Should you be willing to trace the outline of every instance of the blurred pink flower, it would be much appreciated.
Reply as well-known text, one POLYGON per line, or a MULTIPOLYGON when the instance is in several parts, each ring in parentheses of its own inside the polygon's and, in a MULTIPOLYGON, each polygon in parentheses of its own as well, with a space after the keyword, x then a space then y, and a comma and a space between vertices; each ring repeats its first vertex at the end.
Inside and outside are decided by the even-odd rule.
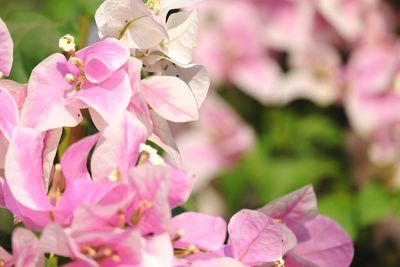
POLYGON ((220 98, 214 94, 209 95, 202 108, 199 121, 193 124, 192 127, 178 134, 176 140, 183 159, 184 167, 197 175, 196 189, 200 189, 206 185, 210 179, 215 178, 220 172, 234 164, 237 160, 251 149, 254 143, 254 132, 250 127, 243 123, 237 114, 220 98))
POLYGON ((211 78, 212 82, 219 85, 225 82, 231 82, 250 95, 261 102, 268 100, 269 95, 274 88, 275 82, 280 72, 279 68, 275 61, 270 57, 260 34, 263 28, 258 15, 257 11, 251 3, 246 1, 226 1, 205 1, 202 6, 200 14, 201 14, 197 49, 194 50, 194 56, 195 60, 206 66, 211 78))
POLYGON ((4 76, 9 76, 11 70, 13 59, 13 43, 12 39, 7 27, 2 19, 0 17, 0 79, 4 76))
POLYGON ((342 66, 340 56, 337 50, 332 46, 315 43, 306 47, 307 48, 297 50, 296 52, 289 55, 290 69, 286 74, 280 76, 280 80, 277 84, 277 90, 272 92, 268 102, 278 104, 286 104, 297 99, 308 99, 322 106, 326 106, 336 102, 341 95, 343 86, 342 82, 342 66))
POLYGON ((284 243, 284 256, 285 266, 292 267, 310 267, 317 266, 326 267, 335 266, 346 267, 350 266, 354 253, 354 249, 350 238, 342 228, 332 220, 326 217, 318 215, 316 196, 312 186, 306 186, 298 190, 271 202, 259 210, 276 221, 281 227, 284 243))
POLYGON ((400 122, 400 57, 398 56, 400 52, 398 41, 384 39, 373 43, 367 43, 355 50, 347 67, 347 78, 348 88, 345 101, 345 107, 351 123, 355 131, 362 137, 371 142, 370 156, 373 161, 385 164, 394 162, 400 156, 397 151, 400 146, 400 140, 398 137, 398 126, 400 122))
POLYGON ((13 266, 18 267, 40 267, 44 265, 44 251, 42 245, 34 234, 30 231, 22 227, 18 227, 13 231, 12 238, 12 248, 13 254, 11 255, 0 246, 0 265, 5 267, 9 267, 13 266))

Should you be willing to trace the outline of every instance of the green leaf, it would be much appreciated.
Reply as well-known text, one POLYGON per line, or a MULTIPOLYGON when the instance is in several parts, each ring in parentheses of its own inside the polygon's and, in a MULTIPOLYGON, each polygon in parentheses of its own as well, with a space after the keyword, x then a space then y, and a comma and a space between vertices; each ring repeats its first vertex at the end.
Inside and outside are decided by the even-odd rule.
POLYGON ((11 234, 13 230, 14 226, 13 221, 13 216, 8 210, 4 209, 0 209, 0 233, 3 234, 11 234))
POLYGON ((65 25, 59 25, 42 15, 31 11, 16 11, 8 14, 5 20, 13 38, 14 46, 14 62, 12 72, 10 78, 22 83, 26 83, 33 68, 40 62, 53 53, 59 52, 58 43, 59 38, 69 32, 69 28, 64 28, 65 25))
POLYGON ((378 221, 388 214, 391 206, 390 203, 390 198, 387 192, 384 191, 382 187, 377 184, 372 183, 365 186, 359 194, 358 197, 358 204, 360 215, 360 224, 363 226, 367 226, 374 223, 378 221))

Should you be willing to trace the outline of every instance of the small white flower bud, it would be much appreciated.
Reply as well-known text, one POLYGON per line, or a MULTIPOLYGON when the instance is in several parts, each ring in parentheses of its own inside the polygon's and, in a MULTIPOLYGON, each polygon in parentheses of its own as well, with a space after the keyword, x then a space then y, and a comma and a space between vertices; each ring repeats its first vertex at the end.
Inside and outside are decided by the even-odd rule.
POLYGON ((59 39, 59 46, 63 51, 68 53, 76 51, 75 50, 76 46, 75 42, 75 38, 71 35, 68 34, 59 39))

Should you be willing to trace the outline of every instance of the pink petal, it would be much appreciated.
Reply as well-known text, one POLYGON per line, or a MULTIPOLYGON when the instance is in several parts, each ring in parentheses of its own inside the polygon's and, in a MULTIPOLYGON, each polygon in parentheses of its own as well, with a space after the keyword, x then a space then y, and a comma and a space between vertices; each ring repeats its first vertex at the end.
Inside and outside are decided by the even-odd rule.
POLYGON ((311 221, 307 222, 305 226, 308 231, 309 239, 306 241, 298 244, 295 249, 296 254, 314 263, 320 267, 330 267, 334 266, 347 267, 351 264, 354 254, 354 250, 352 242, 350 238, 346 233, 335 221, 323 216, 319 216, 311 221))
POLYGON ((271 219, 262 213, 257 211, 247 210, 242 210, 234 215, 231 219, 228 226, 229 238, 229 242, 231 246, 231 250, 233 257, 248 265, 259 265, 270 262, 274 262, 282 258, 283 248, 283 242, 281 232, 277 224, 271 219))
POLYGON ((136 192, 135 201, 129 213, 132 214, 137 211, 141 202, 144 201, 152 203, 150 207, 143 210, 141 217, 138 223, 138 225, 143 234, 153 233, 155 234, 164 232, 168 230, 171 216, 170 207, 168 203, 168 191, 169 181, 167 180, 165 168, 161 166, 157 166, 149 164, 143 164, 131 170, 129 174, 130 178, 129 181, 132 187, 136 192))
POLYGON ((54 161, 62 134, 62 130, 63 129, 60 128, 56 129, 50 130, 45 133, 44 141, 43 162, 43 179, 45 188, 48 188, 50 183, 50 177, 53 166, 54 161))
POLYGON ((13 98, 9 92, 7 90, 0 87, 0 130, 6 138, 8 140, 10 140, 13 131, 19 124, 19 113, 18 108, 13 98))
POLYGON ((12 255, 7 252, 4 248, 0 247, 0 258, 4 260, 5 262, 5 266, 8 267, 13 265, 13 259, 12 255))
POLYGON ((12 140, 10 142, 5 164, 5 172, 7 183, 12 194, 19 204, 31 209, 41 211, 51 210, 52 208, 48 201, 42 174, 42 168, 43 138, 40 132, 25 128, 17 128, 14 132, 12 140), (24 143, 24 147, 20 145, 24 143))
POLYGON ((64 231, 64 230, 58 223, 53 223, 46 226, 41 235, 40 241, 43 247, 44 252, 53 253, 57 255, 66 257, 70 257, 72 253, 70 247, 70 242, 69 238, 64 231))
POLYGON ((170 178, 170 183, 168 195, 168 200, 171 208, 174 208, 185 203, 188 199, 192 191, 195 180, 194 174, 182 170, 170 165, 166 165, 168 166, 170 178))
POLYGON ((100 138, 92 157, 91 164, 92 176, 94 180, 100 180, 107 179, 110 174, 115 170, 119 170, 122 178, 127 179, 127 173, 129 168, 135 166, 139 153, 140 144, 145 142, 147 138, 147 130, 140 121, 128 112, 125 112, 124 117, 117 119, 105 129, 100 138))
POLYGON ((126 65, 126 69, 130 79, 131 87, 133 92, 132 96, 131 101, 127 109, 138 118, 146 127, 150 133, 153 127, 150 117, 150 112, 148 106, 140 89, 141 81, 141 77, 142 61, 135 58, 131 57, 126 65))
POLYGON ((285 255, 284 262, 285 260, 285 266, 290 267, 318 267, 317 265, 306 260, 300 257, 293 252, 289 252, 289 253, 285 255))
POLYGON ((92 83, 99 83, 104 81, 110 77, 113 73, 123 66, 127 61, 130 55, 129 50, 124 46, 116 39, 108 38, 101 41, 83 49, 77 52, 76 56, 82 59, 84 63, 84 67, 86 78, 92 83))
POLYGON ((178 167, 182 167, 182 160, 178 148, 176 144, 168 122, 153 111, 150 111, 150 115, 153 122, 153 134, 149 138, 149 140, 156 144, 166 152, 171 159, 173 164, 174 164, 178 167))
POLYGON ((34 231, 41 231, 43 228, 45 226, 51 222, 50 212, 46 211, 39 211, 27 208, 19 203, 13 196, 7 183, 4 183, 2 188, 5 202, 6 202, 6 206, 16 217, 18 221, 22 221, 24 224, 24 226, 34 231))
POLYGON ((91 178, 89 173, 87 169, 87 158, 88 160, 90 150, 93 148, 99 137, 99 133, 94 135, 90 136, 83 139, 69 147, 65 152, 61 160, 62 171, 66 179, 67 183, 73 182, 78 179, 85 179, 90 180, 91 178))
POLYGON ((273 201, 262 208, 258 210, 263 213, 272 218, 283 221, 289 228, 305 222, 313 218, 317 215, 317 202, 315 193, 312 185, 308 185, 298 190, 280 198, 273 201))
POLYGON ((27 93, 27 84, 21 84, 15 81, 2 79, 1 81, 0 79, 0 87, 1 87, 5 89, 12 95, 19 110, 21 110, 25 101, 27 93))
POLYGON ((13 59, 13 44, 11 36, 3 20, 0 19, 0 71, 3 75, 8 76, 9 76, 11 70, 13 59))
POLYGON ((44 253, 41 245, 39 241, 34 234, 30 231, 24 228, 19 227, 14 230, 12 238, 12 244, 13 254, 15 261, 15 267, 35 267, 44 265, 44 253))
POLYGON ((122 116, 130 101, 132 93, 128 76, 125 70, 121 69, 121 70, 114 72, 110 78, 100 83, 92 84, 88 82, 85 82, 81 90, 75 94, 74 93, 73 99, 80 100, 93 109, 109 124, 113 119, 113 118, 122 116))
POLYGON ((234 259, 230 258, 218 258, 220 259, 216 259, 205 261, 198 261, 194 262, 192 266, 195 267, 246 267, 242 263, 234 259))
POLYGON ((70 84, 65 79, 65 75, 69 72, 66 59, 62 54, 54 54, 43 61, 33 70, 28 85, 28 94, 25 105, 22 111, 22 125, 44 131, 50 129, 65 127, 73 127, 80 123, 82 116, 79 109, 69 106, 66 96, 67 92, 72 89, 70 84))
POLYGON ((175 247, 186 247, 192 244, 200 248, 210 250, 218 250, 223 246, 226 236, 227 225, 224 219, 219 217, 215 217, 193 212, 186 212, 172 218, 172 222, 174 231, 172 233, 183 230, 184 232, 183 236, 176 242, 174 244, 175 247))
POLYGON ((262 103, 270 103, 274 96, 274 92, 279 89, 276 86, 280 72, 279 68, 275 62, 271 60, 265 59, 256 58, 252 58, 241 62, 235 65, 231 74, 231 78, 236 85, 240 87, 243 91, 262 103))
POLYGON ((153 76, 142 81, 142 88, 143 94, 149 105, 161 116, 171 121, 178 122, 184 122, 197 120, 199 116, 197 102, 193 94, 187 84, 178 78, 167 76, 153 76))

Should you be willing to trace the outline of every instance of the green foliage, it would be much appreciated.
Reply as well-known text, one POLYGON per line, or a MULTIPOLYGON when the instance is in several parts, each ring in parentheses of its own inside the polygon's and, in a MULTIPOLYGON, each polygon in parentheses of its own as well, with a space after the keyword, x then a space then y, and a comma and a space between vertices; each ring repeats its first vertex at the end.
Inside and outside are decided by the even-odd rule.
POLYGON ((6 22, 14 41, 14 62, 12 72, 10 78, 22 83, 26 83, 33 68, 52 53, 59 52, 58 43, 59 38, 68 33, 74 35, 78 44, 85 43, 90 23, 88 18, 92 18, 96 9, 102 1, 100 0, 44 0, 40 1, 24 0, 14 1, 4 0, 0 13, 1 18, 6 22))
POLYGON ((345 139, 349 126, 342 109, 333 107, 327 108, 321 108, 305 101, 298 101, 283 107, 263 107, 236 91, 231 90, 222 92, 223 96, 230 101, 243 116, 258 132, 259 137, 254 149, 233 168, 225 172, 216 182, 228 205, 230 214, 242 208, 259 208, 275 198, 279 197, 310 183, 314 185, 318 196, 319 208, 320 213, 333 218, 356 240, 360 231, 377 223, 391 212, 395 212, 400 216, 400 196, 391 194, 385 187, 378 183, 367 184, 359 189, 353 187, 351 168, 347 156, 345 139), (251 106, 258 113, 256 117, 248 118, 245 114, 251 106))
POLYGON ((390 201, 390 196, 380 185, 371 183, 365 186, 361 191, 358 196, 357 201, 358 206, 360 215, 360 226, 368 226, 372 224, 381 219, 388 214, 391 208, 390 201))

